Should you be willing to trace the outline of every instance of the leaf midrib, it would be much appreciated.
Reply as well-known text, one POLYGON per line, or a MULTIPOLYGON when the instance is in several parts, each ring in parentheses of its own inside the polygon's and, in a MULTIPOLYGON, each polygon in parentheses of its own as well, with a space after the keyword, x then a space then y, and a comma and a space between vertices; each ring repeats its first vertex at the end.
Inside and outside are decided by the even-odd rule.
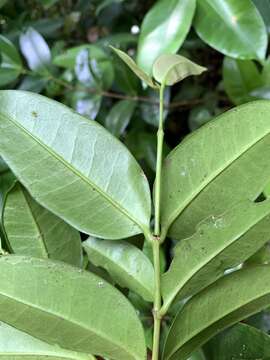
MULTIPOLYGON (((128 213, 126 209, 120 206, 100 188, 95 184, 88 178, 73 167, 63 158, 36 137, 31 134, 27 129, 18 122, 10 117, 6 113, 2 112, 2 116, 7 118, 8 122, 9 121, 20 130, 30 137, 33 141, 37 143, 51 155, 74 174, 82 180, 93 188, 114 207, 120 212, 128 218, 134 223, 137 224, 144 233, 147 228, 142 224, 130 214, 128 213)), ((0 115, 1 117, 1 112, 0 115)))
MULTIPOLYGON (((252 303, 257 301, 266 296, 269 296, 270 292, 270 289, 263 294, 259 294, 261 295, 253 298, 252 298, 247 302, 235 308, 233 308, 228 312, 225 313, 222 317, 213 319, 213 322, 208 325, 205 327, 198 328, 191 332, 191 336, 179 346, 174 347, 174 351, 173 351, 168 359, 176 352, 178 351, 189 342, 206 330, 209 328, 214 326, 224 319, 228 316, 242 309, 247 306, 251 305, 252 303)), ((253 313, 249 314, 251 315, 254 314, 258 312, 257 308, 253 313)), ((266 306, 262 307, 265 308, 265 307, 266 306)))
MULTIPOLYGON (((0 291, 0 297, 2 296, 3 297, 11 300, 21 304, 27 307, 32 308, 41 312, 41 313, 50 314, 54 317, 69 323, 76 327, 78 326, 87 332, 89 332, 95 336, 97 336, 103 339, 107 342, 108 342, 114 346, 116 345, 123 350, 132 357, 134 357, 134 354, 130 353, 129 349, 124 348, 123 345, 116 342, 113 342, 105 336, 97 331, 96 331, 91 328, 84 327, 86 326, 80 322, 75 322, 70 320, 55 312, 49 312, 42 308, 36 305, 34 305, 30 303, 19 298, 16 298, 6 294, 1 290, 0 291)), ((22 330, 18 328, 18 330, 22 331, 24 330, 22 330)), ((32 336, 32 335, 28 333, 28 335, 32 336)), ((39 340, 43 341, 42 339, 39 340)), ((136 359, 138 358, 133 358, 136 359)))
POLYGON ((23 198, 24 198, 29 210, 30 214, 32 217, 34 224, 35 225, 40 236, 41 241, 39 241, 39 236, 38 238, 38 242, 41 244, 42 252, 45 258, 49 259, 49 252, 47 248, 45 240, 45 236, 42 232, 39 224, 38 223, 34 213, 31 205, 27 196, 19 184, 19 187, 22 192, 23 198))
MULTIPOLYGON (((185 210, 194 199, 198 197, 200 193, 231 166, 242 156, 252 148, 258 143, 264 139, 270 134, 270 130, 269 130, 256 141, 249 146, 244 148, 244 150, 231 160, 232 161, 228 160, 228 164, 224 167, 220 167, 214 172, 212 177, 206 181, 201 182, 200 186, 197 187, 198 191, 195 190, 182 204, 182 206, 173 211, 166 222, 163 229, 162 235, 167 234, 169 229, 177 219, 181 213, 185 210)), ((177 150, 177 147, 166 160, 172 159, 177 150)), ((182 142, 182 147, 190 137, 196 134, 191 134, 187 139, 182 142)), ((220 117, 219 121, 222 119, 220 117)))

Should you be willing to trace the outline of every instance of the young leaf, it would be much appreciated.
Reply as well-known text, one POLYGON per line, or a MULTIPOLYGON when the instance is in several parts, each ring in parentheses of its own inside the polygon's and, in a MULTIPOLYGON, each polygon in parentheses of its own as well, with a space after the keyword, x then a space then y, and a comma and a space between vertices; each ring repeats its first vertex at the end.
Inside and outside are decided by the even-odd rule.
POLYGON ((270 268, 267 264, 261 266, 253 267, 238 271, 224 277, 207 288, 191 299, 177 315, 169 331, 167 339, 164 347, 163 360, 185 360, 190 356, 191 352, 203 345, 209 339, 224 329, 257 312, 269 306, 270 302, 270 268))
POLYGON ((38 204, 18 182, 9 192, 6 198, 3 214, 3 224, 11 251, 19 255, 27 255, 35 257, 48 258, 64 261, 71 264, 81 267, 82 263, 82 255, 81 242, 79 232, 67 224, 62 220, 38 204))
POLYGON ((270 126, 269 119, 270 103, 266 101, 258 101, 242 105, 223 114, 207 124, 191 135, 172 151, 165 160, 162 181, 162 213, 163 235, 170 228, 170 235, 178 239, 187 237, 194 233, 196 225, 204 219, 212 215, 219 215, 232 206, 244 199, 255 200, 263 190, 270 177, 270 163, 267 155, 270 151, 270 126))
POLYGON ((242 360, 260 359, 265 360, 270 358, 270 336, 263 332, 251 326, 242 323, 234 326, 232 328, 228 329, 216 336, 207 343, 204 349, 208 360, 219 360, 244 359, 242 360))
POLYGON ((123 134, 123 133, 128 125, 133 114, 136 106, 136 102, 134 101, 126 100, 122 100, 118 102, 112 107, 105 120, 105 124, 107 129, 114 135, 118 137, 123 134))
POLYGON ((240 1, 230 0, 198 0, 194 26, 196 31, 203 41, 224 54, 239 59, 264 59, 267 47, 267 31, 263 20, 255 6, 251 0, 240 1))
POLYGON ((115 360, 146 360, 144 333, 134 309, 123 295, 109 284, 95 275, 68 265, 47 260, 12 255, 0 257, 0 271, 1 275, 0 292, 0 302, 1 320, 18 329, 46 342, 57 345, 69 350, 99 355, 115 360))
POLYGON ((20 48, 23 54, 27 61, 29 68, 34 71, 46 71, 47 66, 51 63, 51 53, 48 45, 44 39, 36 30, 32 28, 28 28, 26 32, 22 33, 20 36, 20 48))
POLYGON ((196 64, 188 59, 180 55, 162 54, 164 55, 159 56, 154 63, 153 68, 153 75, 156 80, 160 83, 164 83, 167 85, 172 85, 183 80, 184 79, 189 76, 195 75, 199 75, 203 72, 207 70, 206 68, 196 64))
POLYGON ((229 97, 233 103, 238 105, 249 101, 254 100, 254 95, 252 98, 251 93, 252 91, 263 86, 264 84, 264 77, 260 73, 257 67, 253 61, 247 60, 236 60, 225 56, 223 64, 223 77, 224 87, 229 97))
POLYGON ((60 359, 65 360, 96 360, 92 355, 75 352, 70 351, 62 349, 58 346, 48 344, 31 336, 8 325, 2 322, 0 324, 0 359, 10 360, 15 359, 25 358, 35 360, 56 360, 60 359))
POLYGON ((105 268, 111 276, 120 286, 128 288, 142 296, 147 301, 153 301, 154 293, 154 273, 153 266, 149 259, 145 256, 143 252, 133 245, 122 241, 113 241, 99 240, 91 237, 83 243, 83 246, 88 255, 89 261, 93 263, 96 266, 105 268))
POLYGON ((100 237, 114 239, 124 238, 148 230, 150 214, 150 196, 148 183, 140 167, 125 147, 97 123, 85 119, 63 105, 39 95, 20 91, 1 91, 0 96, 0 127, 1 131, 0 142, 0 152, 7 163, 30 193, 38 202, 79 230, 100 237))
POLYGON ((150 10, 146 15, 143 21, 139 40, 137 61, 139 66, 148 74, 152 74, 152 66, 157 57, 164 53, 176 53, 185 39, 190 28, 195 10, 196 0, 159 0, 150 10))
POLYGON ((144 82, 151 87, 155 89, 158 89, 159 87, 153 80, 150 76, 145 73, 134 61, 134 60, 125 53, 122 51, 111 46, 110 46, 112 49, 123 61, 137 76, 139 78, 144 82))
POLYGON ((0 34, 0 86, 3 86, 17 79, 20 74, 22 70, 22 62, 19 54, 13 43, 6 38, 0 34))
POLYGON ((223 276, 225 270, 235 267, 243 262, 251 256, 257 251, 269 240, 270 224, 270 200, 256 204, 246 199, 232 209, 217 217, 211 217, 199 224, 197 231, 192 237, 182 240, 175 248, 173 261, 169 269, 162 277, 162 289, 164 301, 164 306, 166 310, 175 298, 181 300, 193 295, 219 278, 223 276))

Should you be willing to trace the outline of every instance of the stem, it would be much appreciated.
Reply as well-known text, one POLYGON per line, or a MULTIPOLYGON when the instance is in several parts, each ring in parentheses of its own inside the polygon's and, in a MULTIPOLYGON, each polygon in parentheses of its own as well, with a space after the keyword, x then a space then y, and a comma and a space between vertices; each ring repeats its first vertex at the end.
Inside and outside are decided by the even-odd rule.
POLYGON ((152 360, 158 360, 159 356, 159 347, 160 333, 161 317, 159 311, 160 311, 161 303, 160 280, 160 261, 159 246, 160 246, 159 242, 156 237, 155 239, 154 237, 153 244, 153 258, 154 262, 155 278, 155 289, 154 306, 153 310, 154 324, 153 343, 152 360))
POLYGON ((155 193, 155 200, 154 198, 155 204, 155 219, 154 234, 157 236, 161 235, 160 234, 160 209, 161 187, 161 180, 162 164, 163 142, 164 136, 163 125, 163 121, 164 95, 165 83, 161 83, 160 94, 160 107, 159 126, 157 134, 157 153, 156 170, 155 193))
POLYGON ((160 107, 159 126, 157 134, 157 152, 156 171, 155 192, 154 205, 155 209, 155 213, 154 236, 152 241, 153 257, 154 266, 155 282, 155 286, 154 305, 153 310, 154 324, 153 343, 152 360, 159 360, 160 329, 162 317, 160 313, 161 303, 160 276, 161 278, 160 269, 160 211, 161 189, 162 162, 163 144, 164 135, 163 126, 163 119, 164 97, 165 82, 161 84, 160 91, 160 107))

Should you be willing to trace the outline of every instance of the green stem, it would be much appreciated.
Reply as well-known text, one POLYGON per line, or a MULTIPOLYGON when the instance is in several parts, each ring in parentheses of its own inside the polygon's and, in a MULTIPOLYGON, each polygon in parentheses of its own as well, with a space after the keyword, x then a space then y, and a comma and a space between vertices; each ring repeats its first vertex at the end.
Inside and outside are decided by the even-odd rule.
POLYGON ((156 170, 155 193, 155 200, 154 198, 155 206, 155 219, 154 234, 157 236, 161 235, 160 234, 160 210, 161 188, 161 180, 162 164, 163 142, 164 137, 163 124, 163 117, 164 99, 164 95, 165 83, 161 83, 160 94, 160 107, 159 126, 157 134, 157 153, 156 170))
POLYGON ((160 107, 159 126, 157 134, 157 153, 156 170, 155 193, 154 201, 155 213, 154 236, 152 242, 153 256, 155 279, 155 291, 153 312, 154 322, 153 345, 152 360, 159 360, 159 354, 160 332, 161 320, 162 318, 160 314, 161 302, 161 297, 160 280, 161 276, 160 271, 160 231, 161 233, 160 224, 160 216, 161 194, 161 187, 162 165, 163 142, 164 138, 163 121, 164 95, 165 83, 162 83, 160 90, 160 107))
POLYGON ((155 278, 155 289, 154 306, 153 310, 154 324, 153 343, 152 360, 158 360, 159 356, 159 351, 160 333, 161 317, 159 311, 160 311, 161 303, 160 280, 160 258, 159 249, 160 245, 158 240, 155 238, 153 241, 153 258, 154 262, 155 278))

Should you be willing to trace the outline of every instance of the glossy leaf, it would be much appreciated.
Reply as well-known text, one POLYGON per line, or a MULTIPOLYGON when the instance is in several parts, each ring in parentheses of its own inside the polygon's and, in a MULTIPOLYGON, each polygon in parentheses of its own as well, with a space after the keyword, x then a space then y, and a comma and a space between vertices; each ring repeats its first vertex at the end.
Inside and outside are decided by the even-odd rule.
POLYGON ((202 289, 222 276, 227 269, 233 268, 245 261, 262 247, 269 240, 270 226, 270 201, 258 203, 253 203, 249 201, 244 201, 239 204, 218 217, 211 217, 199 224, 196 233, 191 237, 183 240, 176 246, 172 263, 169 269, 162 277, 162 289, 164 301, 164 307, 167 309, 175 298, 181 300, 195 294, 202 289))
POLYGON ((66 262, 80 267, 82 264, 82 255, 81 242, 79 232, 67 224, 62 220, 38 204, 27 192, 21 185, 17 183, 8 194, 6 198, 3 214, 3 224, 8 240, 8 242, 12 252, 19 255, 26 255, 43 258, 49 258, 66 262))
POLYGON ((125 53, 122 51, 111 46, 112 49, 122 60, 136 75, 136 76, 144 82, 149 86, 155 89, 159 87, 158 86, 149 75, 148 75, 136 64, 134 60, 125 53))
POLYGON ((167 85, 172 85, 183 80, 184 79, 189 76, 195 75, 199 75, 203 72, 207 70, 206 68, 199 65, 180 55, 166 54, 162 54, 164 55, 159 56, 154 63, 153 68, 153 75, 156 80, 161 83, 165 83, 167 85))
POLYGON ((258 101, 242 105, 223 114, 211 121, 188 137, 170 153, 165 160, 162 181, 162 211, 161 215, 164 235, 170 227, 169 235, 178 239, 187 237, 194 233, 196 225, 204 219, 212 215, 219 215, 236 203, 244 199, 255 200, 269 181, 270 175, 270 165, 267 155, 270 151, 270 124, 268 120, 270 105, 269 101, 258 101), (256 119, 256 124, 254 127, 254 119, 256 119))
POLYGON ((121 100, 116 103, 111 109, 108 114, 105 120, 105 124, 107 129, 114 135, 118 137, 123 134, 130 121, 136 106, 136 102, 135 101, 125 100, 121 100))
POLYGON ((267 34, 265 25, 259 12, 251 0, 240 1, 230 0, 198 0, 194 26, 196 31, 203 41, 222 53, 229 56, 240 59, 264 59, 267 46, 267 34))
POLYGON ((72 97, 72 105, 73 107, 79 114, 88 118, 91 120, 95 120, 100 110, 102 100, 102 96, 98 94, 90 94, 86 92, 75 92, 72 97))
POLYGON ((88 50, 86 49, 82 49, 78 54, 76 58, 75 67, 75 73, 79 81, 86 86, 93 89, 98 88, 98 83, 93 74, 90 68, 89 61, 89 57, 88 50))
POLYGON ((195 9, 195 0, 159 0, 149 11, 144 18, 139 39, 137 61, 139 66, 148 74, 152 74, 152 67, 155 60, 162 54, 171 54, 176 53, 184 41, 188 32, 189 32, 195 9))
POLYGON ((144 336, 142 328, 135 311, 123 295, 117 290, 100 278, 90 273, 65 264, 41 259, 17 256, 5 256, 0 258, 0 271, 1 275, 0 294, 0 308, 2 321, 41 340, 54 344, 69 350, 106 356, 113 360, 142 360, 146 358, 144 336))
POLYGON ((21 182, 38 202, 79 230, 86 233, 105 238, 114 239, 124 238, 143 231, 148 231, 148 226, 150 215, 150 197, 148 183, 141 169, 127 149, 98 124, 81 117, 65 106, 39 95, 17 91, 1 91, 0 96, 0 106, 1 110, 0 125, 1 132, 0 141, 0 153, 21 182))
POLYGON ((69 69, 74 69, 76 64, 76 60, 79 54, 88 53, 89 63, 93 65, 94 64, 99 67, 101 79, 104 89, 107 89, 111 87, 114 77, 114 69, 112 65, 112 62, 108 55, 103 51, 101 47, 94 45, 85 44, 75 47, 71 48, 67 50, 62 54, 54 57, 53 62, 55 65, 69 69))
POLYGON ((27 61, 29 68, 34 71, 46 71, 47 66, 51 63, 51 53, 48 45, 43 37, 36 30, 32 28, 28 28, 26 32, 22 33, 20 36, 20 48, 23 54, 27 61))
POLYGON ((0 36, 0 86, 3 86, 13 81, 18 78, 21 73, 22 69, 22 64, 20 56, 17 50, 13 44, 8 39, 1 35, 0 36))
POLYGON ((64 350, 57 346, 50 345, 27 334, 12 327, 2 322, 0 324, 0 359, 6 359, 4 360, 13 359, 28 358, 34 360, 46 360, 50 359, 55 360, 61 359, 70 360, 96 360, 93 356, 86 354, 64 350))
POLYGON ((241 360, 239 359, 248 360, 257 359, 266 360, 270 358, 270 337, 266 333, 246 324, 238 324, 221 333, 208 342, 205 348, 206 355, 208 360, 229 360, 234 359, 241 360))
POLYGON ((243 270, 237 271, 222 278, 207 288, 191 299, 177 315, 169 331, 164 350, 163 360, 186 360, 194 350, 202 345, 212 337, 224 329, 257 312, 269 306, 270 302, 270 269, 268 265, 257 266, 243 270))
POLYGON ((256 6, 260 13, 265 23, 267 29, 269 34, 270 26, 270 4, 269 0, 253 0, 253 2, 256 6))
POLYGON ((91 237, 83 243, 83 246, 88 255, 89 261, 95 265, 106 269, 113 279, 121 286, 128 288, 142 296, 147 301, 153 301, 154 295, 154 272, 152 264, 149 259, 145 256, 143 252, 133 245, 122 241, 117 241, 101 240, 91 237))
POLYGON ((230 99, 233 103, 238 105, 255 99, 251 94, 252 91, 263 86, 264 84, 264 80, 257 67, 253 61, 247 60, 236 60, 225 56, 223 64, 223 77, 224 87, 230 99))

